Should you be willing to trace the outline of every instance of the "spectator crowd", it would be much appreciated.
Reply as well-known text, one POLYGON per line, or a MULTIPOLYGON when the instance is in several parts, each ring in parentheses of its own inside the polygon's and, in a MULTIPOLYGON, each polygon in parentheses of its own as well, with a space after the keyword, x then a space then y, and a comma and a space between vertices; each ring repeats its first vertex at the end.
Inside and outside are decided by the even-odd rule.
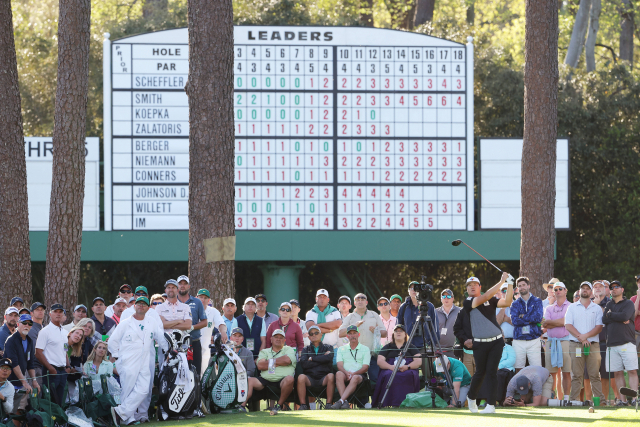
MULTIPOLYGON (((452 289, 442 290, 438 307, 428 301, 426 312, 434 324, 417 325, 412 341, 408 340, 421 311, 416 290, 418 282, 410 282, 405 298, 397 294, 372 300, 364 293, 340 296, 334 304, 326 289, 316 291, 315 305, 305 313, 297 299, 276 303, 277 313, 268 312, 269 303, 264 293, 246 298, 240 308, 233 297, 224 300, 220 311, 213 307, 210 292, 201 288, 193 298, 187 275, 166 281, 163 293, 150 294, 145 286, 122 285, 112 305, 101 297, 94 298, 90 308, 80 303, 69 313, 59 302, 48 307, 37 301, 28 308, 20 297, 14 297, 4 313, 4 323, 0 329, 0 401, 5 414, 24 414, 30 394, 46 384, 54 401, 63 404, 67 386, 82 376, 98 381, 101 375, 114 376, 122 387, 121 403, 111 411, 116 424, 121 425, 147 421, 157 363, 162 364, 167 347, 164 331, 185 330, 191 338, 188 361, 201 376, 210 363, 210 345, 216 336, 233 348, 242 361, 248 377, 247 399, 238 410, 247 412, 254 394, 272 385, 280 395, 268 405, 272 415, 284 409, 309 410, 321 404, 312 390, 323 390, 326 408, 336 410, 354 407, 400 406, 408 394, 419 392, 425 376, 439 385, 435 389, 450 407, 465 405, 472 377, 477 374, 474 354, 484 344, 472 336, 473 317, 466 308, 458 306, 452 289), (449 372, 456 398, 442 391, 445 370, 449 372), (425 357, 441 347, 443 358, 425 357), (390 377, 397 367, 397 373, 385 396, 390 377)), ((555 278, 543 285, 546 295, 534 296, 527 276, 516 279, 512 302, 497 304, 509 296, 506 282, 497 295, 483 305, 494 307, 504 346, 498 367, 499 403, 506 406, 528 406, 576 404, 628 406, 636 403, 618 392, 622 386, 638 390, 638 360, 640 353, 640 274, 635 285, 626 289, 635 295, 627 300, 620 280, 583 282, 569 301, 566 284, 555 278)), ((465 286, 481 286, 478 278, 470 277, 465 286)), ((484 396, 481 388, 477 401, 484 396)), ((204 416, 198 409, 194 416, 204 416)))

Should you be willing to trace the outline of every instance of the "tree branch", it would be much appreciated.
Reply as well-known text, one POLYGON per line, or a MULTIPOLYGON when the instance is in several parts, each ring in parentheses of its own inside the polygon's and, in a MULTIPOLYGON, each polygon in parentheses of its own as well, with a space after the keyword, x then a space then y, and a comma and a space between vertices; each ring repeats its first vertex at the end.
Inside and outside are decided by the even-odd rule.
POLYGON ((600 47, 602 47, 609 50, 611 53, 615 64, 616 62, 617 64, 617 57, 613 48, 609 46, 597 43, 596 42, 595 46, 600 47))

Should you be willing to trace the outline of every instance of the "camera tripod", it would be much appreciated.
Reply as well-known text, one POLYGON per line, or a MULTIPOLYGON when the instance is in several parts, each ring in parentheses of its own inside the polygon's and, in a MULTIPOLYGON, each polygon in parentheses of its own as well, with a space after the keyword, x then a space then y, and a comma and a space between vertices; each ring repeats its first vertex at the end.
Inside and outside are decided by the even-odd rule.
POLYGON ((433 349, 433 354, 435 358, 439 358, 442 366, 447 384, 450 389, 453 400, 452 405, 457 407, 458 398, 453 387, 452 379, 444 359, 444 355, 435 331, 435 327, 432 319, 426 312, 428 308, 427 304, 420 303, 420 312, 413 327, 405 346, 396 360, 396 364, 387 384, 382 398, 377 409, 381 409, 400 366, 401 362, 404 358, 419 327, 426 326, 428 337, 423 337, 423 344, 420 355, 422 359, 422 368, 425 376, 426 386, 431 389, 433 406, 435 409, 435 399, 434 386, 430 386, 428 378, 432 368, 429 362, 429 357, 427 353, 426 343, 428 338, 433 349))

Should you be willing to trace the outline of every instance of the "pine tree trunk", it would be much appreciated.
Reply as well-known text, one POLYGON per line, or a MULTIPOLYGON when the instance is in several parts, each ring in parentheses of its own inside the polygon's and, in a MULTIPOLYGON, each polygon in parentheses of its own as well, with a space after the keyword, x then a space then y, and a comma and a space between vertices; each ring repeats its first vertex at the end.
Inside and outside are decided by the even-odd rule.
POLYGON ((436 0, 417 0, 417 3, 415 9, 414 26, 418 26, 423 24, 427 22, 432 22, 433 18, 436 0))
POLYGON ((589 28, 585 48, 586 67, 588 72, 594 71, 596 70, 595 53, 595 46, 597 39, 597 35, 599 28, 599 19, 601 11, 601 0, 592 0, 592 4, 590 12, 589 28))
POLYGON ((634 19, 633 6, 630 0, 621 0, 620 12, 621 16, 620 43, 620 52, 619 57, 621 60, 628 61, 633 65, 633 54, 634 46, 633 42, 634 32, 634 19))
POLYGON ((225 297, 235 294, 235 260, 207 261, 205 239, 222 238, 235 235, 234 205, 234 129, 233 92, 233 67, 234 61, 233 12, 231 0, 189 0, 188 7, 189 57, 189 76, 186 89, 189 100, 190 133, 189 138, 189 273, 192 293, 203 287, 209 289, 215 306, 220 305, 225 297))
POLYGON ((12 19, 11 0, 2 0, 0 4, 0 281, 2 288, 0 295, 0 306, 4 311, 13 296, 20 296, 27 302, 31 302, 32 293, 27 189, 26 166, 17 64, 12 19))
POLYGON ((53 302, 60 302, 66 307, 73 307, 77 300, 79 277, 82 236, 85 171, 85 134, 87 107, 91 5, 90 0, 60 0, 58 31, 58 65, 53 140, 53 166, 48 245, 47 250, 45 282, 45 304, 50 307, 53 302))
POLYGON ((521 261, 521 274, 529 277, 535 295, 544 296, 541 285, 553 277, 554 268, 556 176, 557 104, 558 68, 558 12, 555 0, 526 0, 526 6, 524 96, 524 141, 522 159, 522 175, 521 188, 522 210, 521 245, 520 257, 521 261))
POLYGON ((581 0, 579 6, 578 12, 576 14, 571 38, 565 59, 565 63, 573 68, 577 67, 584 46, 592 0, 581 0))

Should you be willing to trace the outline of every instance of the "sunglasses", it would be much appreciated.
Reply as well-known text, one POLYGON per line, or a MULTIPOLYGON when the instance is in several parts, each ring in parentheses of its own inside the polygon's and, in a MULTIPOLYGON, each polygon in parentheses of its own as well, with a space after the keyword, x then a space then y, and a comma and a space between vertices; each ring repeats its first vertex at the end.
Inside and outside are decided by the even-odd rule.
POLYGON ((147 296, 145 293, 141 292, 134 294, 137 296, 147 296))
POLYGON ((378 306, 387 306, 390 304, 386 302, 381 302, 383 303, 378 303, 378 306))
POLYGON ((508 292, 506 291, 508 290, 504 289, 502 290, 501 291, 501 292, 506 294, 508 292))
POLYGON ((368 298, 359 297, 354 299, 357 301, 366 301, 367 299, 368 298))
POLYGON ((291 309, 287 308, 280 308, 280 311, 287 312, 291 312, 291 309))
POLYGON ((163 303, 159 302, 153 302, 152 305, 157 306, 155 305, 160 305, 163 303))
POLYGON ((622 289, 622 287, 617 285, 612 285, 610 289, 612 290, 617 289, 622 289))
POLYGON ((31 321, 26 321, 21 323, 24 325, 32 326, 33 324, 33 322, 31 321))
POLYGON ((309 333, 309 336, 313 336, 320 335, 320 332, 317 332, 313 333, 309 333))
POLYGON ((268 302, 264 299, 257 299, 256 301, 259 303, 263 303, 268 302))
POLYGON ((125 294, 130 294, 134 293, 130 290, 123 290, 125 291, 120 291, 120 293, 125 294))
POLYGON ((566 289, 562 288, 557 288, 553 290, 555 291, 553 292, 560 292, 566 289))
POLYGON ((453 296, 449 294, 448 294, 441 295, 441 298, 444 299, 452 299, 453 297, 453 296))

